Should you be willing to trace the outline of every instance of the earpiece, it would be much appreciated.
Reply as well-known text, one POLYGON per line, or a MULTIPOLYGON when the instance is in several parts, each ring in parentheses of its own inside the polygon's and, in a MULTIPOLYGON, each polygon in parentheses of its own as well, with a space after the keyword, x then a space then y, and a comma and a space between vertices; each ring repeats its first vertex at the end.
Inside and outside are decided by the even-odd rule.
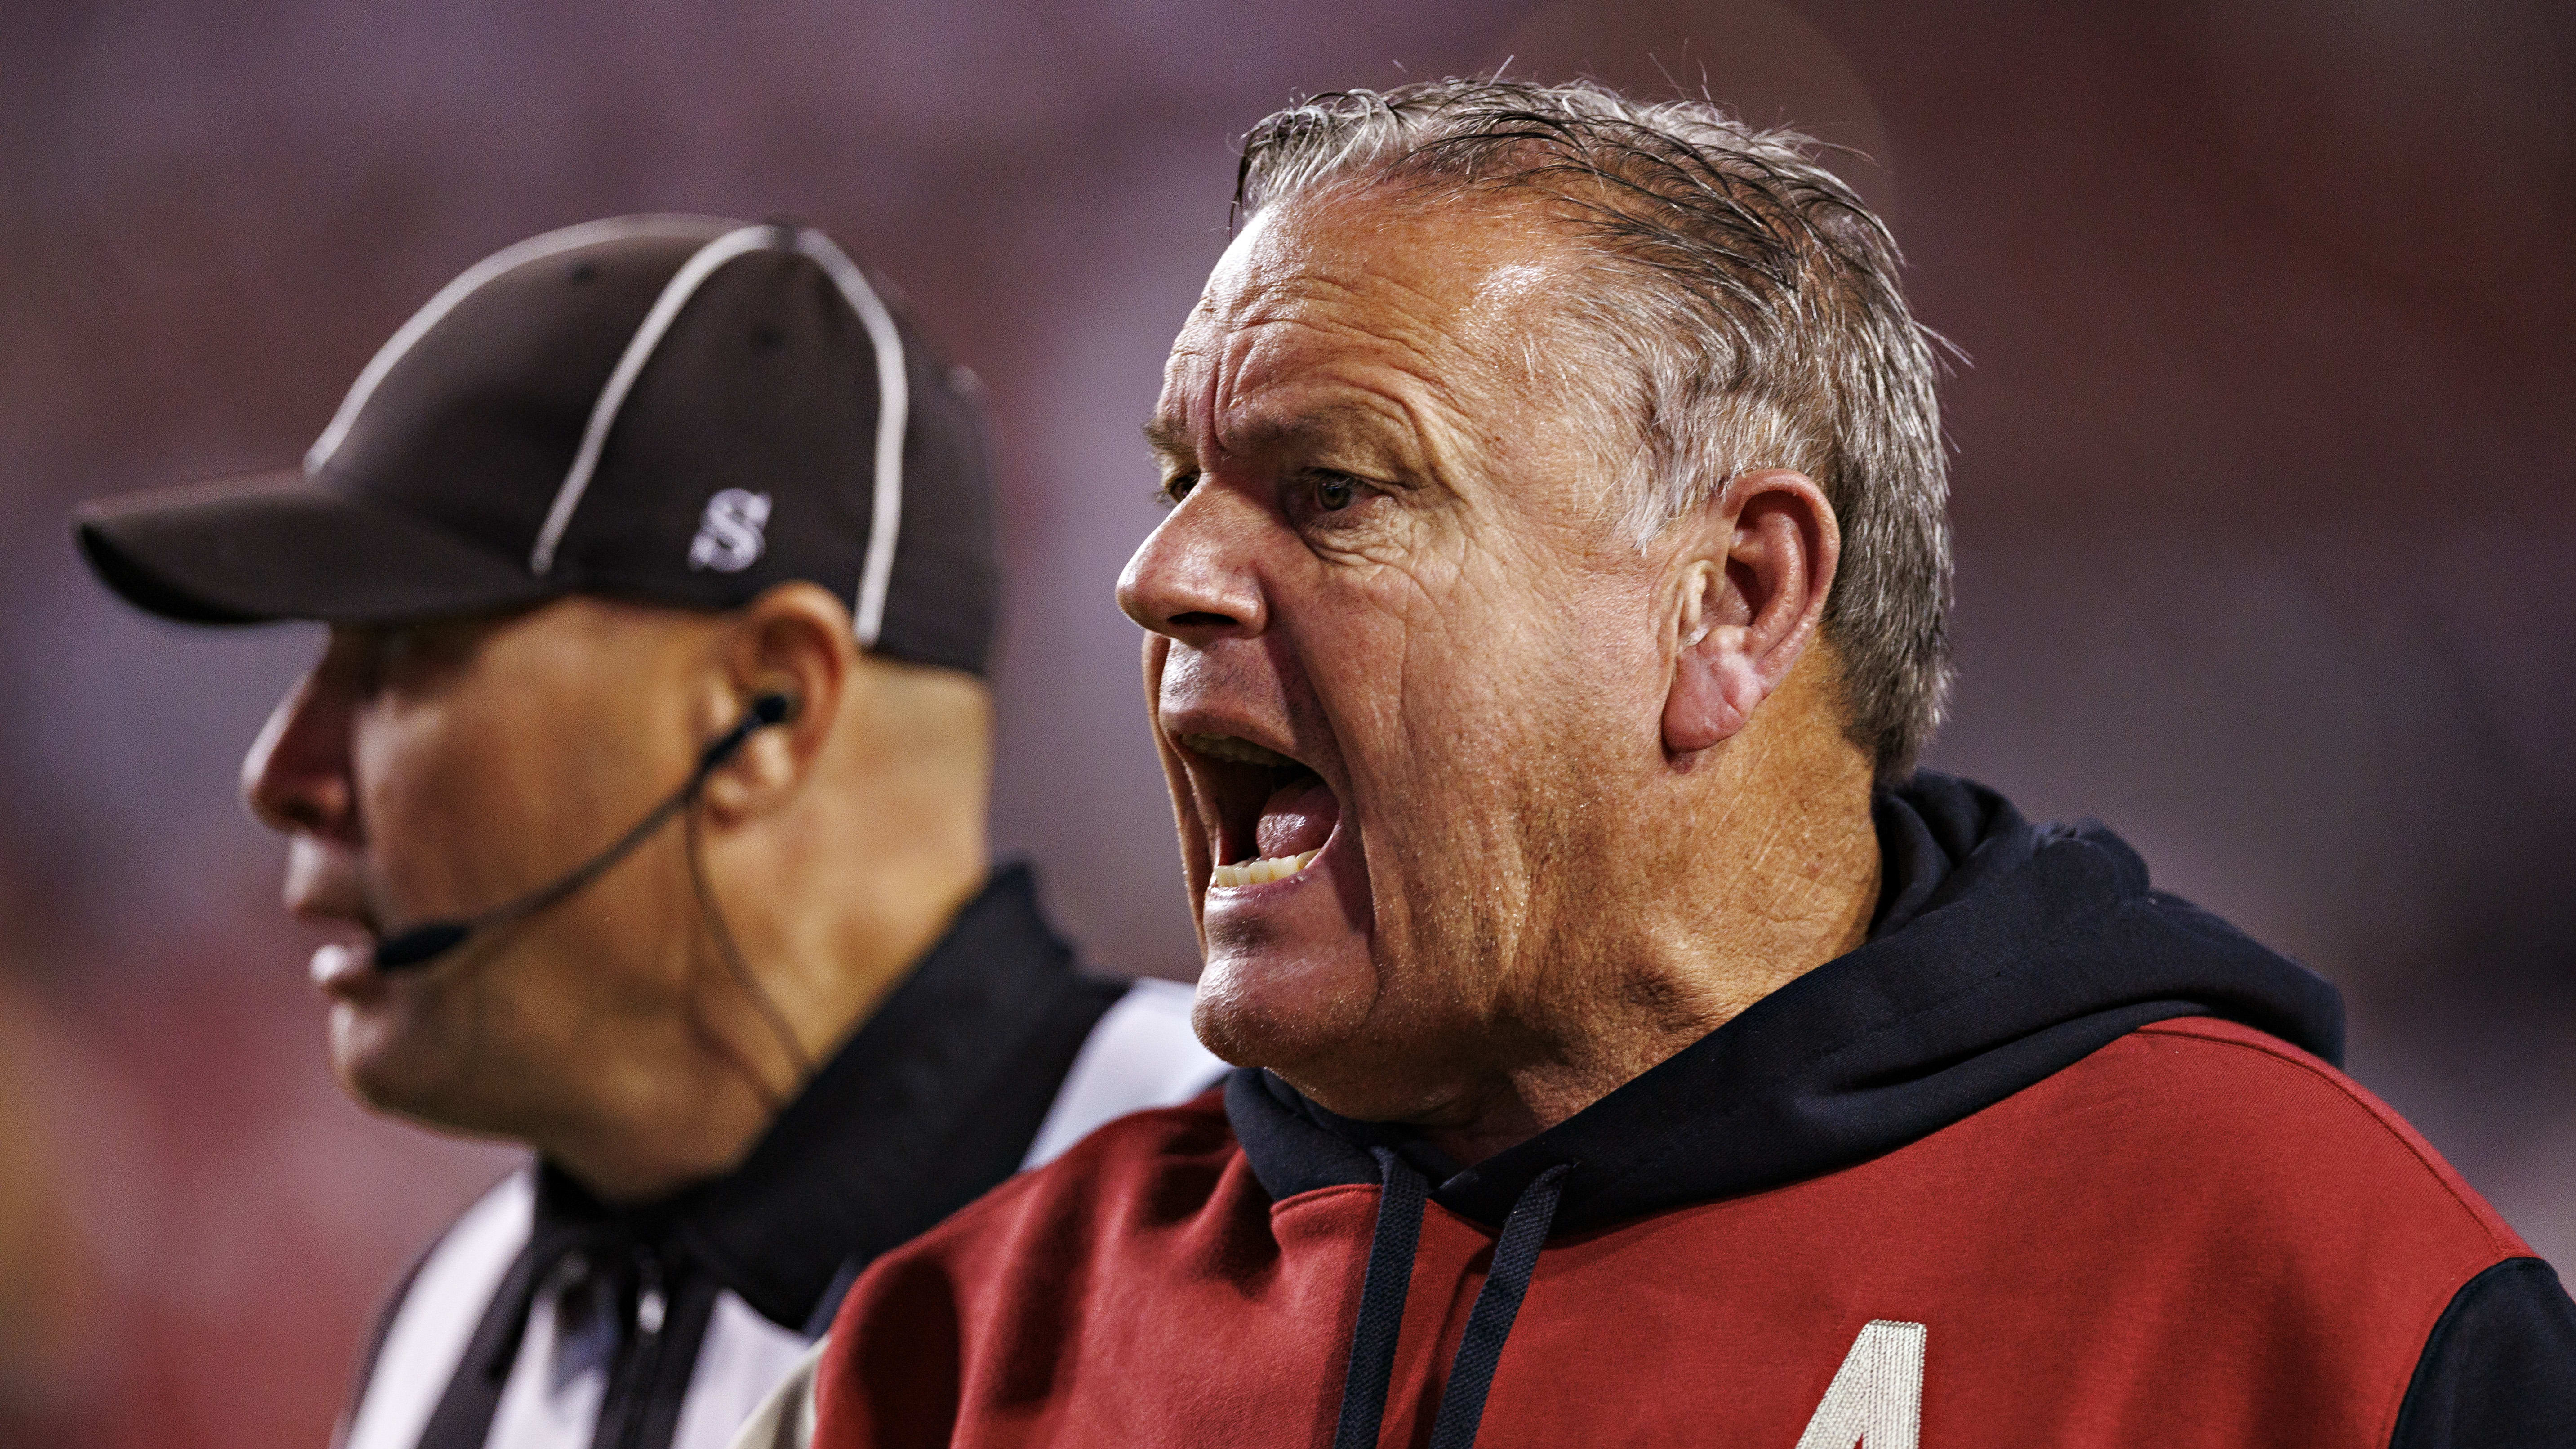
POLYGON ((756 695, 738 723, 725 734, 709 744, 702 753, 695 771, 684 792, 686 798, 692 798, 711 773, 739 750, 757 730, 782 724, 794 718, 801 708, 801 701, 794 693, 786 691, 769 691, 756 695))

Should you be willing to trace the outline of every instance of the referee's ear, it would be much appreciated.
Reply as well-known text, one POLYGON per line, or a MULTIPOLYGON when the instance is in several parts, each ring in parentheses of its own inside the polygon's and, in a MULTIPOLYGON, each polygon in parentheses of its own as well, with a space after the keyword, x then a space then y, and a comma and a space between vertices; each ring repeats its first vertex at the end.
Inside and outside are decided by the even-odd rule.
POLYGON ((835 594, 811 582, 791 581, 768 589, 736 613, 721 640, 721 673, 701 727, 709 739, 734 726, 760 695, 786 694, 796 705, 786 720, 754 733, 736 757, 710 777, 703 799, 714 823, 728 824, 775 809, 807 785, 848 704, 846 688, 858 662, 850 611, 835 594))

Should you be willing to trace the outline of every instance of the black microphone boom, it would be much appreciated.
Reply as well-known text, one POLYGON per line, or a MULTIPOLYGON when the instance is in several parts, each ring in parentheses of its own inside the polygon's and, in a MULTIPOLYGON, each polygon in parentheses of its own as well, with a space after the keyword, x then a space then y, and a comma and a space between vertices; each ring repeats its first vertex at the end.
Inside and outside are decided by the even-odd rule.
POLYGON ((373 954, 374 965, 380 970, 395 970, 417 967, 456 948, 478 927, 471 920, 448 920, 423 923, 378 943, 373 954))
POLYGON ((686 782, 607 848, 556 881, 502 905, 469 917, 421 922, 377 943, 372 964, 382 972, 418 968, 452 951, 475 934, 512 924, 553 906, 588 885, 646 841, 663 825, 694 802, 710 776, 739 750, 757 731, 792 719, 798 705, 793 695, 766 693, 756 697, 740 721, 705 748, 686 782))

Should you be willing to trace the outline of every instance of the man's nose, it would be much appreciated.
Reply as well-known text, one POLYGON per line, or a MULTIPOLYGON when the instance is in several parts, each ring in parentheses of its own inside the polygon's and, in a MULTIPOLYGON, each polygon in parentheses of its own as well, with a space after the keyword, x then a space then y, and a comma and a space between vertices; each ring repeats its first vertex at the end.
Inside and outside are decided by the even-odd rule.
POLYGON ((350 700, 317 670, 304 676, 282 699, 252 745, 243 765, 242 790, 247 805, 258 821, 282 833, 304 833, 344 839, 355 838, 354 793, 349 752, 350 700))
POLYGON ((1266 601, 1251 560, 1258 530, 1265 521, 1256 509, 1205 482, 1162 520, 1137 550, 1120 577, 1117 593, 1120 608, 1142 627, 1197 648, 1222 637, 1259 635, 1266 626, 1266 601))

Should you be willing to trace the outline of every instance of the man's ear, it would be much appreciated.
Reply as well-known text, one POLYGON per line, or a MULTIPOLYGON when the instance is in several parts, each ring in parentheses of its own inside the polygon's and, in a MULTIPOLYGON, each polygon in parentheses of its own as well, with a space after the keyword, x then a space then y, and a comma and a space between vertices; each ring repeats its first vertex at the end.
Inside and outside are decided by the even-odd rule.
POLYGON ((1671 757, 1688 757, 1731 738, 1745 727, 1758 707, 1784 682, 1819 625, 1838 560, 1839 528, 1831 506, 1813 480, 1787 469, 1764 469, 1737 477, 1703 508, 1701 544, 1685 554, 1673 616, 1675 660, 1661 723, 1663 746, 1671 757))
POLYGON ((709 739, 734 726, 757 698, 772 694, 787 695, 793 706, 783 722, 756 731, 735 758, 709 779, 704 797, 710 813, 723 822, 759 813, 788 798, 810 773, 846 706, 845 689, 858 663, 850 612, 838 597, 816 584, 796 580, 766 590, 741 610, 722 639, 721 673, 713 685, 709 739))

